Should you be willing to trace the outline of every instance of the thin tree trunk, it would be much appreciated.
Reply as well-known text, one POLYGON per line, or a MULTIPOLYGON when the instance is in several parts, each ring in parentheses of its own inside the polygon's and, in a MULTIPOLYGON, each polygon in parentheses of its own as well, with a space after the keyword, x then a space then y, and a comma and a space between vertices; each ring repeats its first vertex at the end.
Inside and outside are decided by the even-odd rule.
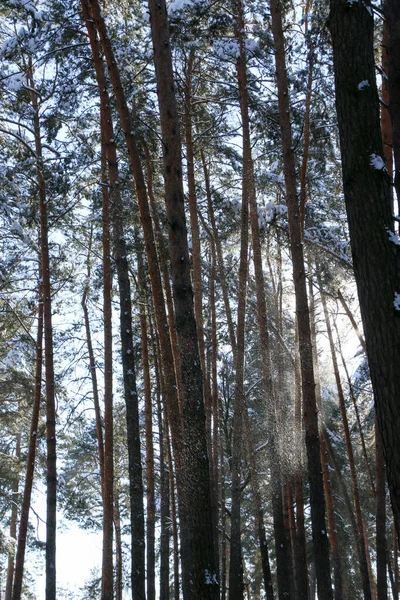
POLYGON ((28 76, 31 102, 33 110, 33 121, 37 167, 37 177, 40 207, 40 240, 42 275, 42 299, 44 307, 43 317, 44 327, 46 402, 46 431, 47 453, 47 468, 46 479, 47 483, 46 508, 46 600, 56 600, 56 526, 57 492, 56 447, 56 419, 54 365, 53 352, 52 311, 48 230, 48 202, 43 167, 43 160, 38 98, 32 73, 32 66, 28 76))
POLYGON ((387 563, 386 522, 386 501, 385 478, 385 469, 383 451, 383 447, 376 416, 375 417, 375 439, 376 461, 376 562, 377 584, 377 600, 387 600, 388 596, 387 587, 387 571, 386 567, 387 563))
MULTIPOLYGON (((13 494, 9 534, 11 538, 16 539, 17 533, 17 527, 18 509, 17 498, 19 490, 20 469, 21 449, 21 433, 17 433, 16 436, 15 464, 14 469, 14 478, 12 490, 13 494)), ((12 592, 14 575, 14 553, 10 553, 8 557, 7 566, 7 571, 5 595, 5 600, 11 600, 12 596, 12 592)))
POLYGON ((301 236, 301 228, 296 183, 296 172, 290 118, 290 108, 281 10, 279 0, 270 0, 272 30, 273 34, 278 94, 279 113, 288 214, 296 305, 296 311, 299 335, 299 347, 302 377, 303 407, 310 493, 312 531, 319 600, 332 600, 332 594, 328 540, 325 521, 325 502, 321 469, 320 446, 317 407, 316 403, 309 313, 307 296, 305 266, 301 236))
POLYGON ((90 374, 91 378, 93 398, 95 414, 96 428, 96 434, 98 446, 101 488, 103 493, 104 473, 104 446, 103 425, 101 413, 95 359, 93 348, 90 323, 89 312, 87 306, 87 299, 90 287, 89 283, 91 275, 90 260, 90 256, 92 245, 92 236, 93 230, 91 226, 89 245, 87 261, 87 280, 81 302, 84 314, 84 318, 86 337, 86 342, 88 350, 90 374))
POLYGON ((104 137, 104 130, 102 130, 102 241, 103 251, 102 255, 103 263, 103 304, 104 326, 104 470, 103 493, 103 539, 102 562, 102 583, 101 600, 113 600, 113 522, 114 502, 113 498, 114 474, 114 457, 113 406, 113 377, 112 354, 112 308, 111 297, 112 285, 110 243, 110 210, 107 169, 107 161, 104 149, 106 141, 104 137))
POLYGON ((114 491, 114 518, 115 540, 115 551, 116 555, 115 566, 116 575, 115 580, 115 600, 122 600, 123 592, 123 581, 122 577, 123 569, 122 538, 121 533, 121 524, 119 500, 119 492, 117 487, 114 491))
MULTIPOLYGON (((308 572, 307 549, 305 530, 304 499, 303 478, 302 443, 300 445, 300 454, 297 466, 297 471, 295 475, 296 524, 296 541, 294 554, 295 570, 295 580, 296 600, 308 600, 309 596, 309 583, 308 572)), ((295 426, 298 431, 298 439, 302 440, 302 416, 301 377, 299 359, 297 351, 295 357, 294 373, 295 379, 295 426)), ((295 347, 298 343, 297 338, 297 326, 296 331, 295 347)))
MULTIPOLYGON (((343 600, 345 592, 343 582, 343 577, 342 562, 339 549, 334 506, 334 501, 329 468, 326 436, 323 430, 321 433, 321 459, 324 490, 326 500, 327 512, 327 519, 329 534, 329 539, 334 577, 334 596, 335 600, 343 600)), ((311 330, 313 349, 316 389, 317 404, 320 410, 322 410, 322 400, 320 379, 317 344, 316 321, 317 317, 316 312, 312 278, 310 277, 308 282, 309 286, 310 313, 311 319, 311 330)))
POLYGON ((164 430, 166 426, 165 421, 162 417, 162 411, 160 393, 160 384, 158 381, 156 394, 157 400, 157 416, 158 422, 159 444, 160 480, 160 589, 159 596, 160 600, 169 600, 169 584, 170 570, 169 563, 170 551, 169 547, 170 535, 170 495, 168 473, 166 444, 164 430))
POLYGON ((142 254, 138 255, 138 264, 139 288, 141 292, 140 324, 141 334, 142 356, 144 390, 145 406, 145 428, 146 450, 146 490, 147 508, 146 531, 147 540, 146 547, 146 561, 147 573, 146 577, 147 585, 147 600, 155 600, 155 525, 156 517, 155 494, 154 457, 153 434, 153 418, 150 373, 148 341, 148 332, 146 310, 146 293, 144 268, 142 254))
POLYGON ((367 541, 364 534, 364 525, 362 515, 358 482, 355 465, 352 445, 343 391, 337 360, 331 325, 325 296, 322 289, 322 281, 319 279, 321 298, 329 341, 335 379, 344 432, 346 446, 350 469, 356 518, 358 533, 358 543, 359 565, 362 583, 364 598, 367 600, 372 600, 371 585, 368 569, 367 546, 367 541))
MULTIPOLYGON (((82 1, 82 9, 85 19, 91 45, 100 97, 101 123, 105 156, 107 160, 107 167, 110 189, 110 215, 112 224, 114 257, 117 271, 120 303, 120 330, 124 391, 126 410, 130 494, 131 539, 132 547, 131 552, 132 560, 131 571, 132 593, 135 600, 145 600, 145 552, 144 529, 143 490, 141 454, 138 398, 136 382, 136 369, 134 356, 131 290, 127 257, 127 250, 122 219, 123 209, 120 193, 120 181, 111 108, 101 51, 94 24, 90 19, 90 12, 86 4, 82 1)), ((106 184, 108 184, 106 173, 106 184)))
POLYGON ((229 338, 233 354, 236 352, 236 337, 230 305, 228 287, 226 281, 226 276, 221 242, 216 222, 215 217, 212 199, 211 187, 208 167, 205 158, 203 148, 200 152, 203 168, 207 200, 208 216, 210 220, 212 229, 213 237, 215 244, 220 282, 223 298, 229 334, 229 338))
POLYGON ((254 186, 248 111, 247 84, 243 12, 241 0, 237 4, 237 11, 236 34, 239 44, 240 54, 237 60, 237 69, 241 115, 242 119, 243 160, 242 198, 238 297, 236 346, 234 354, 235 368, 235 393, 232 442, 232 460, 231 464, 232 480, 232 491, 230 553, 229 590, 229 600, 243 600, 244 587, 243 574, 243 563, 241 541, 241 499, 242 491, 241 487, 242 467, 245 402, 244 389, 245 343, 245 324, 248 270, 249 216, 249 196, 254 194, 254 186))
POLYGON ((21 600, 24 564, 27 533, 33 481, 37 443, 37 432, 39 419, 42 382, 43 338, 43 303, 41 295, 39 299, 37 332, 36 347, 35 382, 32 412, 29 441, 28 453, 24 488, 22 502, 15 562, 14 582, 13 587, 12 600, 21 600))

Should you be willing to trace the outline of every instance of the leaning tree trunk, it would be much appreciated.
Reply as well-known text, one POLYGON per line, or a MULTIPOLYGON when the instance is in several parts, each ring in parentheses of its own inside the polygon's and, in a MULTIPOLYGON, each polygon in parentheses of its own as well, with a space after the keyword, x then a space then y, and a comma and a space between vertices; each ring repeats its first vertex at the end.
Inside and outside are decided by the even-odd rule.
POLYGON ((397 399, 400 386, 400 282, 398 241, 394 233, 391 203, 390 180, 384 166, 379 109, 379 100, 376 86, 373 38, 374 28, 372 9, 368 0, 362 3, 349 3, 342 0, 331 0, 329 26, 332 36, 336 91, 336 102, 342 159, 343 183, 354 268, 365 335, 366 345, 379 425, 385 453, 388 482, 397 532, 400 537, 400 440, 398 433, 400 426, 400 411, 397 399))
MULTIPOLYGON (((43 344, 43 303, 39 297, 38 317, 36 347, 35 382, 31 422, 24 490, 23 492, 15 563, 14 579, 12 600, 21 600, 25 552, 33 481, 37 444, 37 432, 39 420, 42 383, 42 366, 43 344)), ((39 262, 41 265, 41 258, 39 262)))
POLYGON ((179 505, 182 551, 182 581, 185 600, 218 597, 217 567, 214 554, 209 468, 207 452, 205 416, 203 393, 203 380, 198 349, 196 325, 194 314, 187 235, 184 208, 180 129, 175 94, 166 5, 164 0, 150 0, 149 4, 159 107, 163 147, 166 210, 169 227, 169 242, 176 328, 179 343, 182 380, 182 410, 184 435, 181 495, 179 505))
POLYGON ((312 532, 319 600, 332 600, 332 594, 328 538, 326 533, 325 512, 325 501, 322 477, 318 420, 318 413, 316 401, 309 313, 306 284, 305 264, 303 250, 299 212, 299 205, 296 184, 296 170, 290 119, 290 107, 281 11, 279 0, 270 0, 271 14, 278 92, 279 113, 286 193, 295 293, 302 381, 303 407, 310 493, 312 532))

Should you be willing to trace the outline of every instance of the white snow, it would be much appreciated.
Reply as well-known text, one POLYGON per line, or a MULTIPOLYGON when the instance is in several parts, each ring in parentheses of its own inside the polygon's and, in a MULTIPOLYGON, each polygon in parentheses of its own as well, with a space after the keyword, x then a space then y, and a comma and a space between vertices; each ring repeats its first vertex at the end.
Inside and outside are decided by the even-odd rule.
POLYGON ((358 90, 362 91, 365 87, 369 87, 370 85, 368 80, 362 80, 358 85, 358 90))
POLYGON ((214 50, 219 59, 225 60, 234 58, 238 58, 240 54, 239 44, 237 39, 230 38, 232 39, 224 39, 216 40, 213 46, 214 50))
POLYGON ((370 155, 370 165, 376 169, 379 170, 386 170, 385 163, 382 157, 374 153, 370 155))
POLYGON ((390 241, 396 245, 400 245, 400 239, 395 232, 394 232, 387 227, 386 226, 386 230, 388 234, 389 238, 390 241))
POLYGON ((395 310, 400 311, 400 294, 396 292, 395 291, 395 295, 393 303, 395 310))

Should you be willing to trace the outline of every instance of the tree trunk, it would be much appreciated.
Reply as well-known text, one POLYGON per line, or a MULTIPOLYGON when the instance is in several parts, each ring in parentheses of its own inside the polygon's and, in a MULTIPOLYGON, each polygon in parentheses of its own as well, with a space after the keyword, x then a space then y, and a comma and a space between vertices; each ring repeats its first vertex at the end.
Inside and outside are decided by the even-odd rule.
POLYGON ((305 267, 301 235, 301 225, 299 215, 299 206, 296 185, 296 172, 290 118, 290 108, 281 10, 279 0, 270 0, 272 28, 278 89, 279 112, 288 216, 296 303, 296 309, 299 337, 299 348, 302 378, 303 408, 310 489, 312 531, 319 600, 332 600, 332 594, 328 540, 326 532, 325 515, 325 502, 321 469, 319 430, 318 425, 318 414, 316 402, 309 314, 306 285, 305 267))
POLYGON ((385 469, 382 443, 376 416, 375 417, 375 439, 376 461, 376 562, 377 584, 377 600, 387 600, 388 596, 387 589, 387 568, 386 570, 387 558, 386 527, 386 502, 385 479, 385 469))
POLYGON ((115 565, 116 578, 115 585, 115 600, 122 600, 123 594, 123 578, 122 580, 123 562, 122 546, 121 527, 120 510, 119 501, 119 491, 117 485, 114 491, 114 518, 115 540, 115 552, 116 556, 115 565))
POLYGON ((90 255, 92 243, 92 227, 91 229, 89 244, 89 251, 87 259, 87 280, 81 302, 84 314, 84 318, 86 337, 86 342, 88 350, 90 374, 91 378, 96 425, 96 434, 98 446, 99 463, 100 471, 100 480, 102 492, 103 492, 104 474, 104 446, 103 425, 101 413, 96 369, 95 358, 93 349, 89 313, 87 306, 87 297, 89 293, 89 283, 91 274, 90 263, 90 255))
POLYGON ((400 426, 400 415, 397 398, 400 382, 400 347, 398 343, 400 336, 400 314, 397 299, 400 291, 399 252, 396 244, 391 241, 394 237, 389 177, 384 169, 383 153, 379 115, 379 100, 376 88, 372 9, 368 0, 363 3, 346 3, 341 0, 331 0, 331 11, 328 24, 332 34, 336 92, 336 100, 342 159, 343 183, 355 275, 357 285, 379 425, 384 447, 389 488, 398 537, 400 533, 400 440, 398 434, 400 426), (365 81, 369 82, 360 89, 359 84, 365 81))
POLYGON ((51 287, 50 278, 50 267, 48 233, 48 214, 46 186, 43 169, 43 160, 38 98, 32 74, 32 67, 28 76, 31 102, 33 110, 33 123, 35 142, 37 174, 40 208, 40 242, 42 277, 42 301, 44 306, 43 319, 44 327, 46 402, 46 431, 47 453, 47 471, 46 478, 47 484, 46 509, 46 600, 56 600, 56 525, 57 491, 56 450, 56 423, 55 390, 53 347, 51 287))
MULTIPOLYGON (((328 454, 326 436, 324 430, 321 433, 321 459, 324 490, 326 500, 328 529, 329 533, 329 541, 331 553, 334 578, 334 596, 335 600, 343 600, 344 596, 342 561, 340 554, 338 541, 333 493, 328 460, 328 454)), ((317 404, 320 410, 322 409, 322 402, 318 355, 317 340, 316 319, 317 319, 312 278, 310 277, 308 282, 309 288, 309 293, 311 324, 311 330, 313 350, 316 385, 316 390, 317 404)))
POLYGON ((142 255, 138 254, 138 281, 141 294, 140 319, 141 340, 145 406, 145 428, 146 450, 146 490, 147 508, 146 531, 147 541, 146 545, 147 589, 147 600, 155 600, 155 524, 156 516, 155 493, 154 457, 153 434, 153 416, 148 342, 148 332, 146 310, 146 292, 144 268, 142 255))
MULTIPOLYGON (((10 525, 9 534, 11 538, 16 539, 17 533, 17 526, 18 510, 17 497, 19 493, 20 466, 21 452, 21 433, 17 433, 16 436, 15 464, 14 469, 14 478, 12 490, 13 492, 13 499, 12 503, 10 525)), ((8 557, 6 583, 5 596, 5 600, 11 600, 12 596, 14 573, 14 553, 10 553, 8 557)))
POLYGON ((358 533, 358 543, 359 565, 364 596, 365 600, 372 600, 371 585, 368 571, 367 544, 364 533, 364 526, 361 509, 360 496, 353 451, 343 391, 337 360, 331 325, 325 296, 323 292, 321 279, 319 277, 319 283, 322 303, 330 348, 337 391, 343 426, 352 484, 353 496, 358 533))
MULTIPOLYGON (((24 487, 21 510, 15 563, 14 582, 13 587, 12 600, 21 600, 25 552, 30 507, 34 473, 37 442, 37 431, 39 419, 42 382, 43 336, 43 302, 40 295, 39 298, 36 350, 35 383, 31 421, 27 462, 24 487)), ((40 278, 41 276, 41 267, 40 269, 40 278)))
POLYGON ((207 452, 203 383, 194 313, 186 225, 185 221, 182 171, 180 126, 176 103, 166 5, 164 0, 150 0, 149 4, 159 107, 163 147, 166 210, 169 227, 169 243, 172 283, 175 311, 175 322, 180 352, 184 438, 179 507, 182 550, 182 586, 185 600, 201 598, 217 598, 218 592, 217 568, 214 553, 210 484, 210 470, 207 452))
POLYGON ((104 333, 104 470, 103 493, 103 541, 102 564, 102 583, 101 600, 113 600, 113 523, 114 503, 113 499, 114 469, 113 397, 112 330, 112 305, 111 301, 112 283, 110 247, 110 211, 108 187, 107 162, 105 151, 105 143, 104 130, 102 130, 102 220, 103 297, 104 333))

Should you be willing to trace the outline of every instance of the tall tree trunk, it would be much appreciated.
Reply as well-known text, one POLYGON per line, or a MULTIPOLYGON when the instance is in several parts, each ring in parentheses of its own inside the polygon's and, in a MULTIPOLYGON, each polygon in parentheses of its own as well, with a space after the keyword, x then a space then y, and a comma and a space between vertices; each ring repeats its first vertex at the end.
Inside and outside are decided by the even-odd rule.
POLYGON ((208 451, 210 466, 211 509, 212 515, 215 563, 217 569, 216 575, 219 579, 218 512, 218 489, 215 485, 214 468, 214 462, 212 458, 213 447, 212 440, 212 417, 213 411, 210 379, 206 363, 205 338, 203 319, 202 293, 203 285, 201 269, 201 257, 200 234, 196 188, 195 182, 193 136, 192 113, 192 101, 193 71, 195 60, 192 50, 187 61, 184 94, 185 101, 184 110, 184 122, 187 163, 188 196, 189 202, 191 236, 192 240, 192 270, 194 305, 200 362, 203 375, 204 397, 208 451))
POLYGON ((118 486, 115 486, 114 493, 114 518, 115 540, 115 552, 116 556, 115 565, 115 600, 122 600, 123 592, 123 581, 122 577, 123 567, 122 539, 121 530, 121 524, 118 486))
POLYGON ((358 482, 354 460, 354 456, 350 434, 350 430, 348 422, 343 391, 337 360, 331 325, 325 296, 323 292, 321 279, 319 277, 319 283, 322 303, 330 347, 332 361, 335 379, 338 395, 339 405, 341 413, 345 440, 351 476, 353 495, 358 533, 358 543, 359 565, 364 596, 365 600, 372 600, 371 585, 368 572, 367 543, 364 533, 364 525, 362 515, 358 482))
POLYGON ((44 306, 43 317, 44 328, 46 401, 46 432, 47 454, 47 467, 46 480, 47 484, 46 507, 46 600, 56 600, 56 525, 57 491, 56 450, 56 423, 55 390, 53 347, 52 310, 48 230, 48 202, 44 172, 38 97, 36 90, 31 67, 28 77, 28 83, 30 91, 30 97, 33 110, 33 123, 35 142, 37 177, 40 207, 39 211, 40 217, 40 242, 42 277, 42 301, 44 306))
POLYGON ((400 426, 400 414, 397 397, 400 386, 400 347, 398 343, 400 336, 400 314, 397 298, 400 291, 399 249, 393 241, 394 237, 389 176, 384 169, 383 153, 379 114, 379 100, 376 86, 373 38, 374 28, 372 12, 369 0, 363 3, 346 3, 341 0, 331 0, 331 10, 328 24, 332 35, 336 91, 336 102, 342 159, 343 183, 355 275, 357 285, 379 425, 384 446, 388 481, 397 531, 400 536, 400 440, 398 434, 400 426), (369 83, 360 89, 359 84, 365 81, 369 83))
POLYGON ((167 219, 169 224, 169 243, 175 312, 175 320, 181 359, 183 422, 184 431, 183 464, 181 475, 182 490, 179 505, 182 549, 182 581, 185 600, 200 598, 216 598, 218 594, 217 566, 215 562, 212 521, 209 459, 207 455, 205 416, 203 393, 203 380, 200 361, 194 310, 184 206, 181 151, 180 126, 176 103, 166 5, 164 0, 149 0, 157 89, 162 135, 167 219))
POLYGON ((84 314, 84 318, 86 338, 86 342, 88 350, 90 374, 91 378, 93 398, 95 414, 96 428, 96 434, 98 446, 101 488, 103 493, 104 471, 104 444, 103 425, 101 413, 96 367, 95 358, 93 348, 91 331, 89 313, 87 305, 87 298, 89 293, 91 272, 90 261, 90 256, 92 245, 92 238, 93 230, 91 226, 89 244, 89 248, 87 260, 87 282, 82 297, 81 304, 84 314))
POLYGON ((169 600, 169 582, 170 570, 169 566, 170 550, 169 546, 170 538, 170 496, 168 472, 167 461, 167 451, 164 431, 166 426, 165 421, 162 417, 162 410, 160 392, 160 384, 158 384, 156 393, 157 401, 157 416, 158 422, 159 444, 160 482, 160 573, 159 577, 160 581, 159 596, 160 600, 169 600))
MULTIPOLYGON (((296 600, 308 600, 309 596, 309 583, 308 572, 307 549, 305 530, 304 499, 302 464, 302 446, 300 446, 300 454, 295 477, 296 522, 296 541, 294 554, 295 572, 295 582, 296 600)), ((295 379, 295 426, 298 430, 299 439, 301 439, 302 429, 302 416, 301 377, 299 359, 297 351, 295 357, 294 373, 295 379)), ((297 339, 297 326, 296 328, 296 334, 295 347, 298 344, 297 339)))
POLYGON ((246 64, 244 40, 243 31, 244 26, 241 2, 237 2, 238 17, 236 27, 240 51, 240 55, 237 61, 237 68, 239 88, 239 96, 242 120, 243 170, 239 271, 236 350, 234 355, 235 369, 235 391, 232 442, 232 460, 231 464, 232 482, 231 499, 232 497, 231 514, 229 588, 229 600, 243 600, 244 589, 241 532, 241 500, 242 490, 241 485, 243 449, 243 423, 245 407, 244 384, 245 350, 245 325, 247 290, 248 265, 249 211, 248 189, 252 184, 252 168, 249 123, 245 91, 246 85, 246 64))
MULTIPOLYGON (((22 587, 26 542, 30 507, 34 473, 37 443, 37 432, 39 420, 42 383, 43 333, 43 302, 40 294, 39 298, 37 332, 36 347, 35 382, 31 421, 27 462, 25 477, 25 482, 22 500, 15 564, 14 581, 13 587, 12 600, 21 600, 22 587)), ((41 265, 41 260, 39 257, 39 262, 41 265)), ((40 269, 40 278, 41 276, 41 267, 40 269)))
POLYGON ((114 503, 113 499, 114 473, 114 457, 113 406, 113 375, 112 352, 112 305, 111 301, 112 283, 110 247, 110 210, 107 168, 107 161, 105 153, 105 143, 104 130, 102 130, 102 150, 101 155, 102 177, 102 228, 103 290, 104 340, 104 470, 103 493, 103 539, 102 562, 102 583, 101 600, 113 600, 113 523, 114 503))
MULTIPOLYGON (((12 490, 13 492, 13 499, 12 503, 10 525, 9 534, 11 538, 16 539, 17 531, 18 506, 17 502, 17 498, 19 491, 20 467, 21 451, 21 433, 17 433, 16 436, 15 465, 13 471, 14 478, 12 490)), ((14 573, 14 553, 10 553, 8 557, 7 566, 7 571, 5 595, 5 600, 11 600, 12 596, 14 573)))
MULTIPOLYGON (((333 493, 331 482, 326 436, 325 432, 320 427, 321 447, 321 459, 324 490, 326 500, 328 529, 334 579, 334 596, 335 600, 343 600, 344 596, 342 561, 339 549, 333 493)), ((320 410, 322 410, 322 401, 320 377, 318 357, 316 322, 317 318, 312 277, 308 277, 309 293, 312 341, 313 349, 317 404, 320 410)))
POLYGON ((150 372, 148 340, 148 333, 146 309, 146 295, 145 277, 143 261, 143 257, 140 253, 138 256, 138 265, 139 287, 141 294, 140 321, 143 374, 145 406, 145 428, 146 450, 146 492, 147 508, 146 531, 147 540, 146 547, 146 561, 147 573, 146 577, 147 585, 147 600, 155 600, 155 523, 156 517, 155 494, 154 456, 153 435, 153 417, 150 372))
POLYGON ((290 118, 290 107, 281 11, 279 0, 270 0, 272 29, 273 34, 278 94, 279 113, 286 193, 295 292, 302 380, 303 408, 310 489, 312 531, 319 600, 332 600, 332 594, 328 540, 325 521, 325 502, 321 469, 319 429, 318 424, 318 412, 316 403, 309 313, 307 296, 305 266, 301 236, 301 225, 299 215, 299 206, 296 185, 296 172, 290 118))

